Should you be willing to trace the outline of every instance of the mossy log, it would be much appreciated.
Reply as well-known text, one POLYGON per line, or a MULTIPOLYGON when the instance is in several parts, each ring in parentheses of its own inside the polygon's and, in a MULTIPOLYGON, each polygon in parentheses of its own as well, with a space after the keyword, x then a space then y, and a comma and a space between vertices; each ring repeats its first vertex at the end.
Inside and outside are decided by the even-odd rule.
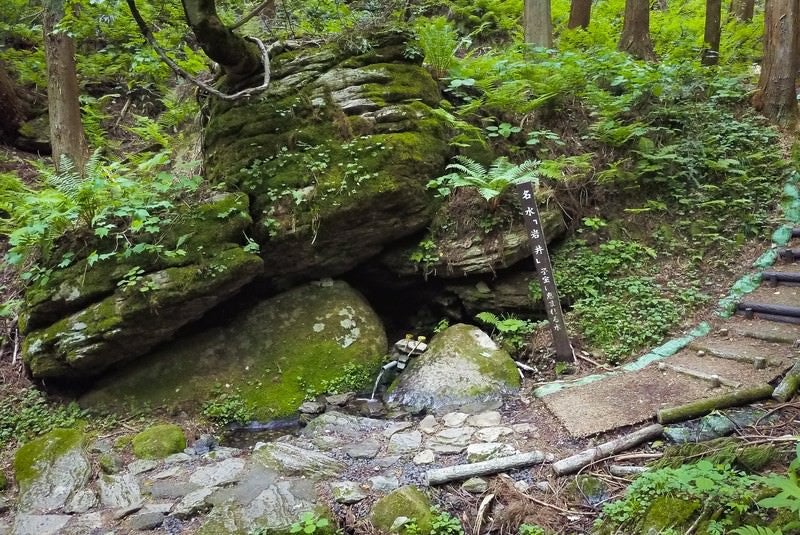
POLYGON ((773 387, 768 384, 762 384, 734 391, 721 395, 695 401, 675 407, 667 408, 657 411, 657 421, 662 424, 669 424, 688 420, 706 415, 713 411, 735 406, 740 406, 767 398, 773 393, 773 387))
POLYGON ((787 402, 795 393, 800 385, 800 361, 797 361, 793 366, 786 374, 778 386, 774 390, 772 394, 772 398, 781 402, 787 402))
POLYGON ((427 473, 427 480, 429 485, 438 485, 472 477, 495 474, 508 470, 527 467, 545 462, 547 456, 544 452, 535 451, 513 455, 491 460, 430 470, 427 473))
POLYGON ((560 476, 574 473, 586 466, 603 458, 626 450, 636 446, 646 441, 660 437, 663 432, 663 427, 658 424, 654 424, 629 434, 605 443, 593 448, 588 449, 554 463, 553 462, 552 468, 555 474, 560 476))

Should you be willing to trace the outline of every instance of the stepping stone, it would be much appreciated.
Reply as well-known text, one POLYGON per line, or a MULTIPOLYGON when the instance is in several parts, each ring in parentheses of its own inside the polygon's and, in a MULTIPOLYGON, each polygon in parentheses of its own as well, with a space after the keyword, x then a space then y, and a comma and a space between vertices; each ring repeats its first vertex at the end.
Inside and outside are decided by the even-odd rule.
POLYGON ((130 529, 134 531, 145 531, 152 530, 158 527, 163 523, 165 515, 160 512, 142 512, 131 516, 128 520, 127 523, 130 529))
POLYGON ((133 474, 136 475, 153 470, 159 465, 159 461, 149 460, 135 460, 128 465, 128 471, 133 474))
POLYGON ((417 465, 432 464, 435 460, 435 455, 433 451, 428 449, 422 451, 415 455, 413 459, 413 463, 417 465))
POLYGON ((484 461, 504 457, 518 453, 516 449, 507 444, 501 443, 477 443, 468 445, 466 452, 467 461, 471 463, 484 461))
POLYGON ((698 352, 702 351, 707 356, 753 364, 757 359, 762 358, 766 360, 767 365, 778 366, 788 363, 797 355, 797 351, 783 344, 776 344, 752 338, 735 336, 726 338, 709 336, 696 340, 689 345, 689 349, 698 352))
POLYGON ((426 434, 433 434, 438 428, 438 423, 434 415, 428 415, 421 420, 418 426, 419 430, 426 434))
POLYGON ((573 437, 580 438, 649 420, 662 408, 678 405, 711 395, 721 394, 729 390, 724 387, 710 390, 706 382, 670 371, 662 372, 652 365, 640 371, 613 375, 591 383, 562 390, 541 398, 550 411, 557 417, 573 437))
POLYGON ((381 448, 381 443, 371 439, 367 439, 362 442, 353 445, 345 449, 347 456, 353 459, 371 459, 376 457, 381 448))
POLYGON ((37 515, 21 513, 16 516, 12 532, 13 535, 55 535, 61 531, 66 525, 72 517, 68 515, 37 515))
POLYGON ((749 320, 739 317, 732 319, 729 323, 730 331, 736 335, 758 339, 768 342, 786 344, 792 346, 800 339, 800 325, 762 320, 757 319, 749 320))
POLYGON ((775 287, 770 287, 766 284, 762 284, 760 287, 743 297, 741 301, 746 302, 787 306, 796 307, 800 307, 800 287, 782 285, 775 287))
POLYGON ((379 476, 381 475, 369 478, 370 483, 373 491, 384 492, 388 492, 397 489, 399 486, 399 482, 397 478, 393 476, 379 476))
POLYGON ((400 422, 393 422, 384 430, 382 434, 384 438, 390 438, 394 434, 398 432, 403 431, 412 427, 414 422, 404 421, 400 422))
POLYGON ((434 435, 431 441, 440 444, 466 447, 469 443, 476 430, 474 427, 460 427, 456 428, 448 428, 441 431, 434 435))
POLYGON ((334 500, 338 503, 347 504, 347 505, 356 503, 366 498, 367 494, 361 488, 358 482, 351 481, 341 481, 331 483, 331 489, 334 500))
POLYGON ((197 468, 189 478, 190 482, 201 487, 209 487, 225 485, 238 481, 245 466, 245 460, 238 458, 231 458, 208 466, 197 468))
POLYGON ((67 503, 64 509, 64 512, 70 514, 80 514, 88 511, 97 504, 97 497, 92 490, 84 488, 75 492, 67 503))
POLYGON ((265 467, 275 470, 284 475, 290 476, 295 475, 313 477, 332 476, 344 470, 344 464, 330 456, 320 452, 300 447, 284 442, 273 442, 265 445, 254 453, 252 459, 260 463, 265 467))
POLYGON ((132 507, 141 507, 142 503, 142 495, 138 484, 134 476, 130 473, 122 475, 104 475, 99 478, 98 483, 101 503, 105 507, 119 509, 126 509, 132 507))
POLYGON ((488 427, 499 426, 501 422, 501 414, 496 411, 488 411, 469 416, 467 419, 467 424, 476 427, 488 427))
POLYGON ((512 428, 503 426, 499 426, 495 427, 487 427, 477 430, 474 436, 474 439, 484 442, 496 442, 500 437, 512 434, 514 431, 512 428))
POLYGON ((209 510, 213 506, 205 500, 216 490, 212 488, 200 488, 186 495, 173 509, 172 514, 176 517, 182 519, 190 518, 198 514, 209 510))
POLYGON ((390 439, 387 451, 392 454, 401 454, 414 452, 419 449, 422 441, 422 435, 418 430, 406 433, 395 433, 390 439))
POLYGON ((487 491, 488 487, 488 483, 484 478, 474 477, 466 480, 460 487, 467 492, 475 494, 481 494, 487 491))
POLYGON ((445 426, 450 427, 459 427, 463 425, 467 419, 468 415, 464 413, 459 412, 447 413, 449 414, 444 415, 443 420, 445 426))
POLYGON ((692 349, 679 351, 673 356, 666 359, 662 362, 710 375, 715 375, 741 385, 739 387, 753 386, 769 382, 781 376, 793 363, 788 359, 784 360, 785 364, 768 366, 762 369, 756 369, 753 363, 715 357, 708 354, 700 356, 692 349))

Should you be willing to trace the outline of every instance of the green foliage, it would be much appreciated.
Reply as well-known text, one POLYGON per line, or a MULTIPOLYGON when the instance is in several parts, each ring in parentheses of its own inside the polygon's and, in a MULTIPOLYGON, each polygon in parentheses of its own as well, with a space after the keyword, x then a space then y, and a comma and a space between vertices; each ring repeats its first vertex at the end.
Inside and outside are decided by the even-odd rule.
POLYGON ((762 526, 743 526, 735 529, 731 531, 732 534, 737 535, 783 535, 783 531, 780 529, 773 529, 768 527, 762 526))
POLYGON ((512 163, 505 157, 497 158, 488 169, 479 163, 469 158, 462 156, 455 156, 456 163, 449 164, 446 169, 455 171, 432 180, 428 184, 428 188, 434 189, 441 195, 449 195, 453 189, 460 187, 474 188, 492 206, 496 206, 500 196, 512 186, 520 183, 531 182, 538 186, 538 176, 536 170, 541 162, 529 160, 517 165, 512 163))
POLYGON ((207 419, 219 425, 226 425, 232 423, 238 423, 243 424, 252 420, 253 416, 253 407, 237 392, 228 392, 218 389, 216 394, 212 399, 207 401, 203 404, 202 413, 207 419))
POLYGON ((434 78, 439 79, 446 75, 454 60, 454 56, 462 42, 459 38, 458 34, 445 17, 437 17, 430 19, 419 18, 414 29, 424 56, 423 60, 430 70, 434 78))
POLYGON ((340 373, 336 378, 329 380, 322 380, 319 393, 336 394, 340 394, 350 392, 356 392, 361 389, 370 384, 375 372, 365 365, 353 363, 348 363, 343 366, 340 373))
POLYGON ((493 329, 491 334, 499 344, 512 354, 518 353, 524 349, 536 327, 534 323, 530 321, 518 318, 511 314, 504 315, 502 318, 490 312, 485 311, 476 315, 475 318, 493 329))
POLYGON ((75 402, 65 405, 48 402, 43 393, 35 389, 31 388, 18 393, 2 393, 3 402, 0 406, 0 449, 14 442, 20 444, 28 441, 55 428, 72 428, 88 416, 75 402))
POLYGON ((784 510, 789 511, 794 519, 786 528, 800 528, 800 480, 798 477, 798 470, 800 470, 800 441, 796 446, 796 455, 794 460, 790 463, 786 476, 773 475, 760 479, 761 483, 770 488, 776 489, 780 492, 774 496, 763 499, 758 502, 759 506, 772 509, 784 510))
MULTIPOLYGON (((668 496, 688 501, 696 500, 702 503, 712 502, 723 514, 744 513, 755 504, 755 489, 757 485, 757 479, 742 472, 734 470, 728 465, 715 465, 705 459, 696 463, 683 465, 677 468, 664 468, 646 472, 635 479, 628 488, 623 498, 605 505, 598 523, 611 524, 624 531, 626 526, 630 527, 638 521, 657 498, 668 496)), ((727 519, 723 518, 720 523, 725 524, 727 519)))
POLYGON ((68 267, 75 259, 75 251, 58 248, 59 239, 68 234, 81 236, 96 249, 84 252, 89 266, 117 255, 124 257, 146 253, 150 253, 173 257, 185 254, 179 245, 174 250, 160 243, 159 236, 176 219, 175 201, 197 192, 199 183, 197 178, 179 178, 165 172, 152 172, 149 164, 130 170, 121 164, 104 162, 97 152, 89 159, 82 176, 68 160, 64 160, 59 173, 42 168, 43 188, 36 190, 29 188, 13 175, 0 175, 0 211, 8 215, 0 220, 0 233, 8 236, 9 249, 5 261, 20 271, 21 277, 27 281, 47 279, 52 269, 68 267))
POLYGON ((522 524, 519 526, 518 533, 520 535, 546 535, 546 531, 538 525, 522 524))
POLYGON ((292 524, 289 531, 291 533, 302 533, 308 535, 320 532, 329 526, 330 522, 327 518, 321 517, 312 512, 305 512, 300 515, 299 521, 292 524))
POLYGON ((431 535, 464 535, 464 530, 459 520, 449 513, 444 511, 434 510, 431 525, 432 526, 431 535))

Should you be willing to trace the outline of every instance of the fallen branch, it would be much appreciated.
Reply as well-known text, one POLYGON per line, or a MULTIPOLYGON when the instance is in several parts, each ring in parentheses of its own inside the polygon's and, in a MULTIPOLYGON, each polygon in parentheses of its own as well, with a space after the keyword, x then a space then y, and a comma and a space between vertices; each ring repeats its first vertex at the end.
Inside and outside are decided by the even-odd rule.
POLYGON ((514 361, 517 367, 522 370, 530 372, 535 372, 538 371, 534 368, 518 361, 514 361))
POLYGON ((781 402, 787 402, 795 393, 800 385, 800 361, 797 361, 786 374, 778 386, 774 390, 772 394, 772 398, 781 402))
POLYGON ((768 384, 762 384, 713 397, 702 399, 678 406, 659 410, 657 414, 658 423, 665 424, 680 422, 703 416, 713 411, 747 404, 767 398, 773 393, 773 388, 768 384))
POLYGON ((620 477, 624 477, 632 475, 637 475, 642 473, 648 470, 648 468, 643 466, 627 465, 611 465, 608 472, 614 476, 620 477))
POLYGON ((599 460, 636 446, 643 442, 657 438, 661 436, 663 432, 663 427, 658 424, 654 424, 638 430, 632 433, 553 463, 552 468, 555 473, 560 476, 577 472, 586 466, 599 460))
POLYGON ((438 485, 467 478, 498 473, 508 470, 527 467, 532 465, 541 464, 547 460, 547 456, 544 452, 535 451, 527 453, 523 453, 486 461, 468 464, 457 465, 443 468, 428 470, 427 475, 427 481, 429 485, 438 485))

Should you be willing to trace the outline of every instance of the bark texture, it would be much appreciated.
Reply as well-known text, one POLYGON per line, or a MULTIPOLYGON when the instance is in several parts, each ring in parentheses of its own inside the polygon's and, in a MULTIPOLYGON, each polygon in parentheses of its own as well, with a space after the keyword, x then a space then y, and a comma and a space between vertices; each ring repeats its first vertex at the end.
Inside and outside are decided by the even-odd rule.
POLYGON ((797 94, 795 85, 798 62, 799 42, 798 38, 800 11, 800 0, 766 0, 764 50, 758 87, 752 101, 754 107, 772 121, 777 123, 794 125, 798 115, 797 94))
POLYGON ((572 0, 570 8, 570 14, 568 22, 568 28, 573 29, 578 27, 585 29, 589 27, 591 14, 592 0, 572 0))
POLYGON ((650 9, 648 0, 626 0, 623 29, 619 45, 619 49, 628 53, 637 58, 652 61, 656 58, 649 32, 649 11, 650 9))
POLYGON ((525 43, 546 48, 551 48, 553 43, 553 36, 550 0, 525 0, 524 7, 524 19, 525 43))
POLYGON ((79 91, 74 55, 75 49, 73 39, 64 32, 54 30, 63 15, 57 6, 46 4, 43 20, 44 45, 47 68, 48 90, 48 106, 52 152, 55 168, 59 169, 62 156, 68 157, 75 165, 77 169, 82 171, 88 158, 89 153, 80 114, 79 91))
POLYGON ((228 76, 229 81, 234 83, 261 72, 263 68, 260 51, 256 45, 247 41, 224 25, 217 14, 215 0, 182 0, 185 15, 188 23, 206 55, 220 65, 228 76))
POLYGON ((16 139, 20 125, 24 119, 22 103, 19 98, 16 86, 8 72, 4 64, 0 60, 0 140, 7 142, 12 142, 16 139))
POLYGON ((731 14, 740 20, 746 22, 751 22, 754 15, 754 8, 755 0, 732 0, 730 7, 731 14))
POLYGON ((702 65, 716 65, 719 61, 719 53, 721 34, 721 12, 722 0, 706 0, 704 42, 704 47, 702 55, 702 65))

